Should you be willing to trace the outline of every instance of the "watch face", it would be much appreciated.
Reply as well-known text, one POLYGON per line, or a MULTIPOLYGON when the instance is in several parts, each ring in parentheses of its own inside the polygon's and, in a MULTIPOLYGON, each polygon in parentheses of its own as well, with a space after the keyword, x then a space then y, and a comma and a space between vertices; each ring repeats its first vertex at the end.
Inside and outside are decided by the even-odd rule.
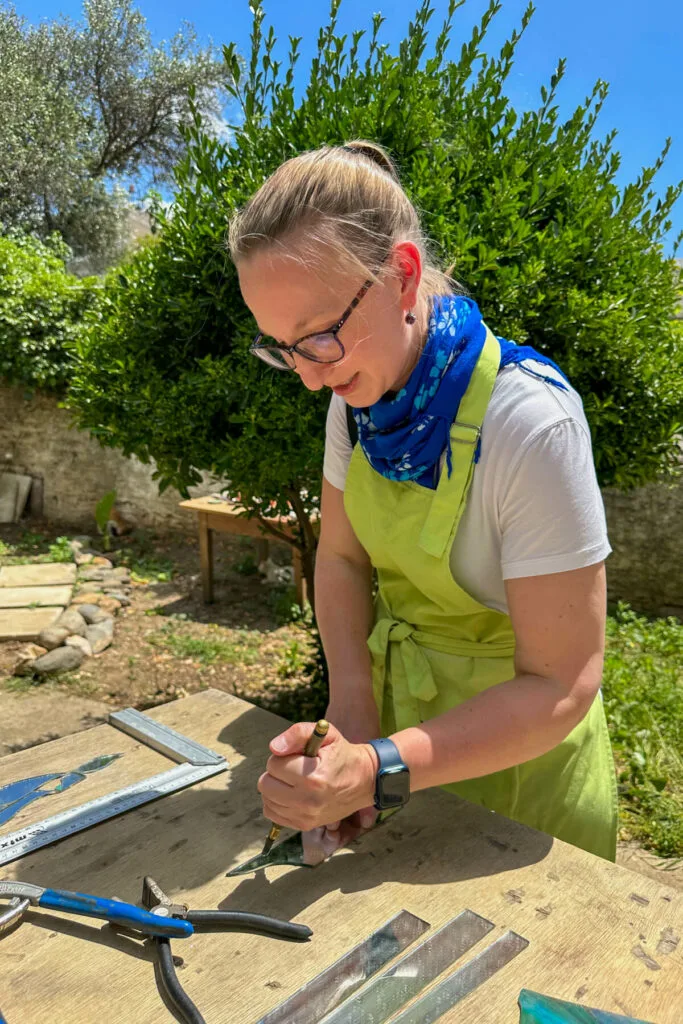
POLYGON ((408 802, 410 794, 410 773, 405 767, 380 770, 379 777, 382 808, 401 806, 408 802))

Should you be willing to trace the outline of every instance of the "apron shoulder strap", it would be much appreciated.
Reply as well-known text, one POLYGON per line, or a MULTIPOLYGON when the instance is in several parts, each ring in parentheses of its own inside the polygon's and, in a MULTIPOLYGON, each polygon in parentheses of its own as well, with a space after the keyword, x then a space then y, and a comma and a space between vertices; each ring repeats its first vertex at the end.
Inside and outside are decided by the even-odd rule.
POLYGON ((353 412, 352 407, 345 403, 345 408, 347 424, 351 446, 353 449, 358 441, 358 429, 353 412))
POLYGON ((452 458, 453 468, 450 477, 445 465, 420 536, 419 545, 424 552, 438 558, 442 558, 462 516, 473 473, 482 425, 500 365, 500 344, 487 326, 485 343, 451 429, 452 458))

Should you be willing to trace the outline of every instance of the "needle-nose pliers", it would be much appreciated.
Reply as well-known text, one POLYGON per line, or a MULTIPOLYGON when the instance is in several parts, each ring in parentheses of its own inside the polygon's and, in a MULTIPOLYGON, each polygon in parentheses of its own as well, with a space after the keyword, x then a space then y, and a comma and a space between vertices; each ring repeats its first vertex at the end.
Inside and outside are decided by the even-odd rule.
POLYGON ((186 937, 193 934, 194 929, 190 921, 173 918, 161 917, 137 906, 119 900, 107 899, 78 892, 47 888, 25 882, 5 880, 0 882, 0 898, 10 899, 10 906, 0 917, 0 933, 24 916, 29 906, 103 919, 111 924, 133 929, 146 935, 157 936, 186 937))
POLYGON ((141 907, 114 899, 106 899, 82 893, 41 887, 34 884, 8 880, 0 881, 0 900, 9 899, 9 906, 0 916, 0 935, 22 919, 30 906, 103 919, 112 925, 152 940, 159 985, 178 1016, 186 1024, 205 1024, 204 1018, 181 986, 176 973, 170 946, 170 938, 188 937, 197 931, 235 931, 248 932, 297 941, 306 941, 313 933, 307 926, 248 912, 212 910, 191 910, 185 905, 173 903, 152 878, 148 876, 144 879, 141 907))
MULTIPOLYGON (((296 941, 307 941, 312 934, 312 930, 304 925, 247 912, 211 910, 190 910, 187 906, 173 903, 150 876, 146 876, 143 883, 142 903, 151 913, 191 924, 196 932, 207 930, 249 932, 296 941)), ((196 1006, 181 986, 176 973, 168 937, 160 935, 153 937, 159 984, 183 1024, 207 1024, 196 1006)))

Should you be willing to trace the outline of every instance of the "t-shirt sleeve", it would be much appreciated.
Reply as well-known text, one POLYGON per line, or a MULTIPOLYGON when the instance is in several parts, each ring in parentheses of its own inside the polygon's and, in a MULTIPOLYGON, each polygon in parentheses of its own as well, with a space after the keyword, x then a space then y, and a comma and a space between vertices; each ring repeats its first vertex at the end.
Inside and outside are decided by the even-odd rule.
POLYGON ((333 486, 340 490, 344 490, 346 477, 353 449, 351 444, 346 416, 346 402, 334 394, 328 409, 326 428, 326 434, 323 469, 323 475, 333 486))
POLYGON ((501 556, 503 580, 563 572, 585 567, 603 561, 610 552, 603 503, 595 472, 590 436, 583 425, 571 417, 549 426, 531 440, 510 468, 504 492, 500 497, 498 511, 502 539, 501 556))

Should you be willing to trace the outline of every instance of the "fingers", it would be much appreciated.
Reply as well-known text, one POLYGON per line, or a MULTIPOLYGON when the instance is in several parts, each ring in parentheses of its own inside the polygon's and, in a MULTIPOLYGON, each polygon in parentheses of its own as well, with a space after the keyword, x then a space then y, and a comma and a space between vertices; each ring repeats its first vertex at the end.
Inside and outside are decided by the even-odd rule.
POLYGON ((277 779, 265 772, 259 779, 258 789, 262 797, 264 816, 277 824, 305 831, 324 825, 326 817, 321 793, 317 791, 307 794, 306 802, 302 805, 301 792, 294 797, 295 787, 277 779))
MULTIPOLYGON (((304 749, 310 738, 315 724, 299 722, 293 725, 284 732, 275 737, 270 744, 270 749, 273 754, 280 757, 296 754, 303 754, 304 749)), ((334 741, 340 733, 331 725, 329 730, 320 746, 325 746, 334 741)))
POLYGON ((318 758, 305 757, 301 755, 290 755, 288 756, 271 756, 268 760, 265 771, 273 777, 283 782, 289 782, 293 787, 299 780, 309 778, 316 773, 319 767, 318 758))

